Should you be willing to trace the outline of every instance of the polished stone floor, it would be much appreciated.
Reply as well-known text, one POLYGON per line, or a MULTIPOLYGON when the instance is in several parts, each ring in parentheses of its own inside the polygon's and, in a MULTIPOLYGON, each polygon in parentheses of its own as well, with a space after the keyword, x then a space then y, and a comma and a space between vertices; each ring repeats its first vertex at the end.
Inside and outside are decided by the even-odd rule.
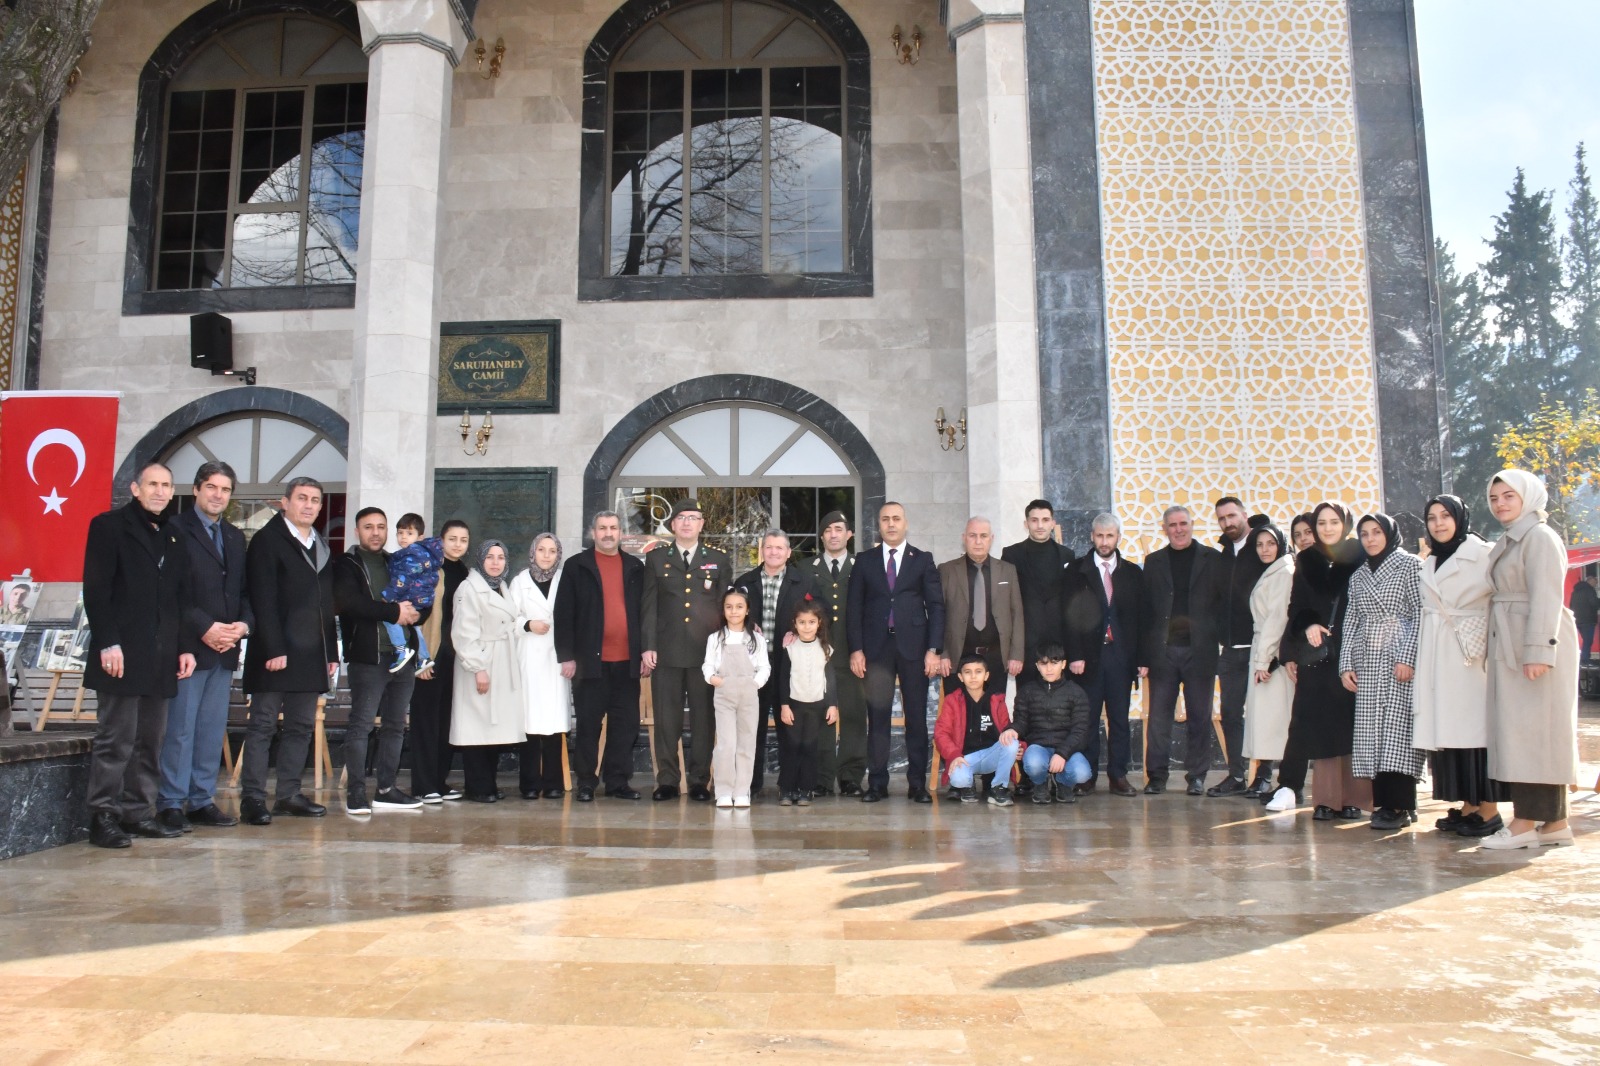
POLYGON ((1361 824, 1312 823, 1309 810, 1271 817, 1246 800, 1096 797, 1049 809, 822 800, 810 808, 719 811, 681 801, 469 804, 205 832, 113 853, 77 844, 0 863, 0 1063, 258 1064, 295 1062, 416 1064, 635 1063, 1266 1063, 1600 1063, 1600 801, 1588 791, 1574 794, 1578 847, 1484 854, 1430 830, 1380 834, 1361 824))

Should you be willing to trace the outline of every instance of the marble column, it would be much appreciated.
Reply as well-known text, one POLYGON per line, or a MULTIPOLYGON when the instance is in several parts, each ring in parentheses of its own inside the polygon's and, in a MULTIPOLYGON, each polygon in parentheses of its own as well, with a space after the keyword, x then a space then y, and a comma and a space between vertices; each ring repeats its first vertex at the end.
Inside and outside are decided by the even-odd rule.
POLYGON ((367 120, 354 322, 348 484, 350 522, 359 507, 378 506, 387 511, 391 527, 404 512, 431 513, 434 463, 433 438, 441 283, 439 255, 453 70, 467 46, 471 31, 448 0, 355 0, 365 49, 369 56, 367 120))
POLYGON ((1003 538, 1020 528, 1026 503, 1041 492, 1042 466, 1038 349, 1036 333, 1034 243, 1023 0, 956 0, 950 5, 948 26, 956 50, 966 325, 969 502, 973 513, 989 516, 1003 538))

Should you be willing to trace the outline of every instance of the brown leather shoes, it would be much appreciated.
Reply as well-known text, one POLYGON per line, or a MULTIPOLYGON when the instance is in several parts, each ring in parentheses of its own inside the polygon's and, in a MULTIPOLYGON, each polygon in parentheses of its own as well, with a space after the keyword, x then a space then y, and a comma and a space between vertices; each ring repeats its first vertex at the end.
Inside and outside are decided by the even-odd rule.
POLYGON ((1112 795, 1124 797, 1135 797, 1139 795, 1138 789, 1131 785, 1126 778, 1109 778, 1109 790, 1112 795))

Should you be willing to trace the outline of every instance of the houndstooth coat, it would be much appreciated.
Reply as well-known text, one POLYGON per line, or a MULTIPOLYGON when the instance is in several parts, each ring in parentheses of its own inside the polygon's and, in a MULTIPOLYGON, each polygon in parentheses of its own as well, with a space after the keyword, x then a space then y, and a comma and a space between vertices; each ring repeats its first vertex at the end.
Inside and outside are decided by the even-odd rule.
POLYGON ((1403 551, 1394 551, 1375 569, 1363 564, 1351 576, 1348 594, 1349 602, 1339 668, 1341 673, 1353 670, 1357 676, 1356 710, 1352 770, 1355 777, 1370 778, 1383 771, 1420 777, 1425 755, 1413 745, 1414 714, 1412 682, 1398 682, 1393 673, 1397 663, 1415 667, 1420 627, 1420 558, 1403 551))

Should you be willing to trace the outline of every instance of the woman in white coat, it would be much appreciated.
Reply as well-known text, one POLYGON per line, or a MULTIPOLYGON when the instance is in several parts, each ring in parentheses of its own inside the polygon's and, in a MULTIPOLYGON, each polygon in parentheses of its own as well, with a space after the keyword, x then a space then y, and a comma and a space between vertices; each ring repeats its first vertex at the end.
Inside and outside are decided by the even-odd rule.
POLYGON ((1435 823, 1437 829, 1469 837, 1488 837, 1504 826, 1496 804, 1510 798, 1508 789, 1488 775, 1485 655, 1489 607, 1493 589, 1489 570, 1490 544, 1469 531, 1470 513, 1460 498, 1446 494, 1432 497, 1424 511, 1429 552, 1420 573, 1421 619, 1414 692, 1415 747, 1429 752, 1434 798, 1461 804, 1435 823))
POLYGON ((1488 489, 1490 511, 1506 530, 1489 555, 1493 589, 1487 645, 1488 683, 1487 691, 1489 774, 1510 787, 1514 819, 1480 846, 1492 850, 1510 850, 1573 842, 1567 819, 1567 786, 1577 780, 1578 638, 1574 617, 1563 601, 1566 552, 1559 536, 1546 525, 1547 489, 1532 473, 1508 469, 1495 476, 1488 489))
POLYGON ((562 754, 570 708, 570 683, 561 673, 554 642, 553 611, 561 577, 562 549, 559 541, 550 531, 537 534, 529 550, 529 567, 511 581, 511 597, 521 625, 520 652, 522 672, 523 729, 526 739, 519 749, 519 790, 523 799, 560 799, 565 791, 562 754))
POLYGON ((1294 557, 1282 532, 1270 525, 1253 530, 1243 551, 1254 551, 1265 569, 1254 586, 1250 598, 1254 627, 1245 710, 1244 738, 1240 749, 1245 758, 1258 761, 1250 794, 1259 796, 1270 791, 1272 763, 1283 758, 1293 704, 1294 682, 1279 658, 1279 648, 1288 620, 1288 608, 1294 579, 1294 557))
POLYGON ((453 681, 453 709, 450 743, 462 751, 466 800, 494 803, 502 796, 496 785, 496 768, 502 750, 525 741, 521 669, 518 645, 521 629, 516 608, 508 594, 507 553, 502 542, 490 539, 480 548, 480 564, 458 588, 454 603, 452 641, 457 655, 453 681))

